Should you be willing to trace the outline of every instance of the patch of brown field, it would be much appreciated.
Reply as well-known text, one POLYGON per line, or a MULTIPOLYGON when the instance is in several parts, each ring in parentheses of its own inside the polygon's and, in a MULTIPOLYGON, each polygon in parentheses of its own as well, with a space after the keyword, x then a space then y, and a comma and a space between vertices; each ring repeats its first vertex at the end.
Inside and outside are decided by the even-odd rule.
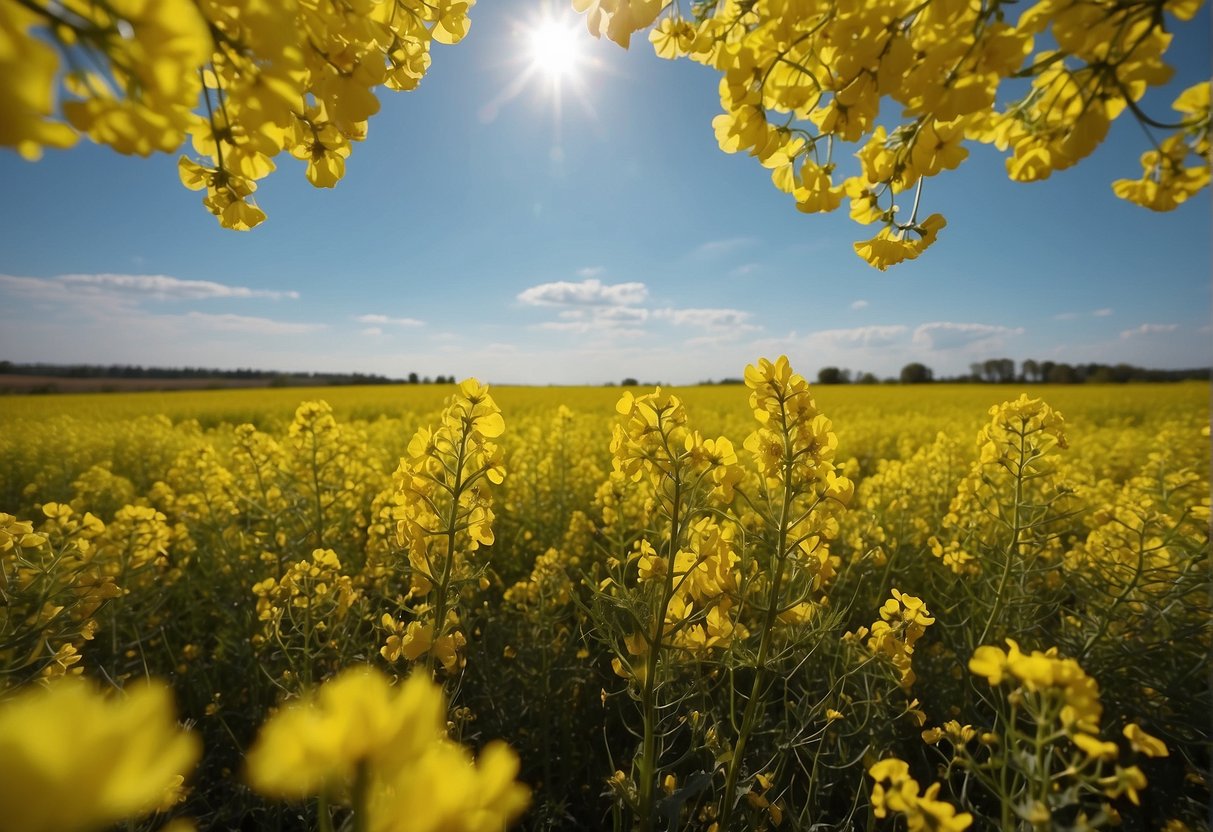
POLYGON ((179 379, 135 378, 78 378, 34 375, 0 374, 0 393, 62 393, 194 390, 229 388, 255 388, 272 386, 269 379, 183 378, 179 379))

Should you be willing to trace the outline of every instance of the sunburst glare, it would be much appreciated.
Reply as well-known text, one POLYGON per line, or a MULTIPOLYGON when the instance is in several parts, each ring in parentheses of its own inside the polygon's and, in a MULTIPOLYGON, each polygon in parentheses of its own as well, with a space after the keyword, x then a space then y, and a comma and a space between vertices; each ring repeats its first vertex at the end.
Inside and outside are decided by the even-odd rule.
POLYGON ((573 72, 577 67, 581 56, 579 50, 580 30, 576 27, 551 19, 540 22, 530 33, 530 41, 532 64, 540 72, 553 79, 561 78, 573 72))
POLYGON ((558 151, 566 99, 575 99, 581 111, 590 118, 594 118, 594 109, 587 93, 587 75, 607 70, 603 62, 592 55, 594 44, 584 26, 572 16, 555 12, 545 4, 535 15, 518 23, 514 31, 511 62, 517 69, 512 81, 481 109, 481 119, 486 122, 494 120, 503 106, 528 90, 533 91, 553 116, 553 147, 558 151))

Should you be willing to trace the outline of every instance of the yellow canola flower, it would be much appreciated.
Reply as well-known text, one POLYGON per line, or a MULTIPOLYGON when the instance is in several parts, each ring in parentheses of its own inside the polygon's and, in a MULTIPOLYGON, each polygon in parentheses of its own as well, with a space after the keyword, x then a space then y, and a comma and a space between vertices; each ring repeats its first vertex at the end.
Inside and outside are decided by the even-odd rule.
POLYGON ((445 736, 445 713, 441 694, 420 674, 394 689, 382 674, 363 667, 343 672, 300 701, 286 705, 265 724, 248 756, 249 781, 255 790, 270 797, 299 798, 331 790, 349 788, 359 765, 390 769, 399 767, 445 736))
POLYGON ((972 824, 972 815, 968 813, 957 813, 955 807, 946 801, 936 799, 942 784, 933 782, 921 795, 919 783, 909 775, 909 767, 906 762, 896 758, 885 758, 872 765, 868 772, 875 782, 870 796, 874 816, 884 819, 891 812, 905 814, 909 830, 938 830, 942 832, 961 832, 972 824))
POLYGON ((940 230, 946 226, 946 221, 940 214, 933 214, 914 229, 920 234, 919 239, 912 239, 907 236, 907 231, 890 225, 885 226, 876 236, 866 241, 855 242, 853 246, 857 254, 871 265, 882 271, 906 260, 916 258, 934 242, 940 230))
POLYGON ((0 8, 0 80, 0 146, 13 147, 26 159, 32 161, 41 157, 43 147, 67 148, 77 141, 76 133, 67 125, 51 120, 55 109, 55 81, 59 63, 55 50, 49 45, 30 36, 30 28, 42 23, 36 14, 16 3, 4 3, 0 8))
POLYGON ((502 743, 489 743, 475 762, 467 750, 446 738, 446 704, 440 688, 420 673, 394 687, 383 674, 367 666, 344 671, 298 702, 287 705, 265 724, 247 759, 249 780, 255 790, 270 797, 293 799, 324 793, 336 801, 347 804, 356 801, 356 785, 365 788, 366 800, 353 808, 366 812, 367 828, 376 832, 497 832, 519 815, 528 806, 529 791, 515 780, 519 765, 516 754, 502 743))
POLYGON ((166 685, 156 682, 133 685, 122 694, 106 697, 89 683, 70 676, 47 687, 26 690, 0 707, 0 832, 66 832, 101 829, 124 819, 136 819, 176 801, 184 778, 192 769, 202 749, 199 739, 178 727, 173 715, 172 694, 166 685))
MULTIPOLYGON (((1063 726, 1076 737, 1080 732, 1097 733, 1102 712, 1097 681, 1086 674, 1075 660, 1060 657, 1056 647, 1045 651, 1022 652, 1015 640, 1007 639, 1008 650, 988 645, 979 646, 970 660, 969 669, 974 674, 986 678, 993 687, 1009 679, 1015 680, 1029 693, 1059 691, 1064 702, 1059 715, 1063 726)), ((1083 749, 1091 754, 1094 748, 1089 744, 1083 749)))
POLYGON ((1149 734, 1138 725, 1133 722, 1124 727, 1123 734, 1129 741, 1133 750, 1151 757, 1165 757, 1169 755, 1169 751, 1163 741, 1149 734))

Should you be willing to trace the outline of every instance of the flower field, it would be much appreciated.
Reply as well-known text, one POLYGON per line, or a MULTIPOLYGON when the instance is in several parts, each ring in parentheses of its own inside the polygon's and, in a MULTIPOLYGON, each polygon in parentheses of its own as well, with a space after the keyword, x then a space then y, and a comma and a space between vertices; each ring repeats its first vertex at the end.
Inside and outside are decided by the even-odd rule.
POLYGON ((337 830, 656 829, 1208 829, 1210 742, 1209 385, 811 386, 781 358, 746 367, 745 384, 689 388, 490 388, 480 385, 0 397, 0 830, 181 829, 337 830))

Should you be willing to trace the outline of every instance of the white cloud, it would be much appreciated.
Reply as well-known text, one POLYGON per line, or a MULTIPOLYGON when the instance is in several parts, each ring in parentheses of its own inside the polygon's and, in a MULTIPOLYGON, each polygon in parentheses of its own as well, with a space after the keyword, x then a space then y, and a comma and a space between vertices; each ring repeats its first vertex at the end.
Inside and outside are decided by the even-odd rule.
POLYGON ((420 327, 425 325, 425 322, 418 319, 405 317, 391 317, 380 314, 364 314, 356 317, 355 320, 360 323, 371 325, 389 325, 405 327, 420 327))
POLYGON ((1067 321, 1076 319, 1078 317, 1077 313, 1071 312, 1063 312, 1065 313, 1060 313, 1053 316, 1053 320, 1063 321, 1067 321))
POLYGON ((724 308, 664 308, 652 311, 652 318, 659 320, 666 320, 677 326, 686 326, 715 329, 720 328, 737 328, 754 329, 748 322, 752 314, 744 311, 724 308))
POLYGON ((576 274, 580 277, 584 279, 592 278, 600 276, 605 273, 606 269, 602 266, 588 266, 577 269, 576 274))
POLYGON ((933 322, 920 325, 915 330, 912 339, 915 345, 930 350, 942 350, 955 349, 982 342, 995 340, 1005 337, 1022 335, 1025 331, 1022 327, 1013 328, 1002 326, 976 323, 933 322))
POLYGON ((871 304, 865 299, 860 299, 853 302, 850 306, 851 309, 857 311, 867 308, 871 304))
POLYGON ((745 277, 757 271, 762 267, 757 263, 745 263, 733 269, 730 273, 731 276, 738 277, 745 277))
POLYGON ((192 311, 183 316, 188 320, 196 323, 205 328, 239 333, 266 335, 288 335, 314 333, 328 328, 326 324, 320 323, 288 322, 259 317, 255 317, 232 314, 212 314, 192 311))
POLYGON ((35 278, 0 275, 0 288, 35 299, 58 300, 72 295, 79 301, 92 301, 99 297, 138 301, 144 299, 167 301, 185 300, 265 298, 270 299, 299 299, 299 292, 258 289, 204 280, 187 280, 164 275, 140 275, 101 273, 97 274, 70 274, 47 278, 35 278))
POLYGON ((1106 317, 1110 316, 1114 314, 1114 310, 1110 308, 1100 308, 1091 312, 1092 316, 1097 317, 1106 317))
POLYGON ((361 334, 371 337, 383 336, 383 330, 378 327, 369 327, 361 330, 361 334))
POLYGON ((1139 336, 1147 336, 1156 334, 1171 333, 1176 331, 1180 328, 1178 324, 1158 324, 1144 323, 1135 328, 1122 331, 1119 336, 1123 339, 1127 339, 1139 336))
POLYGON ((887 347, 901 340, 909 329, 903 325, 875 325, 845 329, 822 330, 808 334, 808 341, 838 347, 887 347))
POLYGON ((608 332, 614 335, 633 334, 643 334, 636 327, 646 322, 650 316, 649 310, 640 307, 620 306, 599 306, 591 307, 562 309, 557 312, 557 320, 544 322, 531 327, 536 330, 575 333, 608 332))
POLYGON ((537 306, 630 306, 642 303, 648 296, 648 290, 644 283, 636 282, 605 284, 594 278, 588 278, 580 282, 558 281, 529 287, 517 295, 517 299, 523 304, 537 306))

